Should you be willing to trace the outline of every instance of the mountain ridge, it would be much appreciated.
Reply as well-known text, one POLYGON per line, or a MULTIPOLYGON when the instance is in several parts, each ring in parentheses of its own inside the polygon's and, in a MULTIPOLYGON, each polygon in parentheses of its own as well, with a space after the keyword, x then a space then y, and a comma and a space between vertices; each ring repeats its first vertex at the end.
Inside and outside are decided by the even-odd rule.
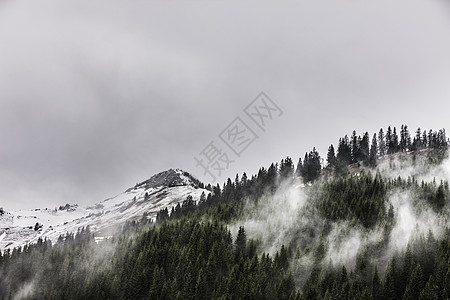
POLYGON ((75 204, 67 204, 54 209, 41 209, 37 208, 25 210, 18 210, 6 211, 0 218, 0 250, 10 249, 28 244, 37 242, 39 238, 55 241, 62 235, 68 233, 75 233, 80 228, 89 226, 98 239, 110 235, 114 230, 125 222, 142 219, 144 215, 149 220, 154 221, 159 211, 165 208, 170 209, 183 201, 189 196, 198 201, 202 193, 209 194, 208 190, 204 189, 201 182, 189 173, 180 169, 170 169, 158 173, 117 195, 98 202, 91 206, 81 207, 75 204))

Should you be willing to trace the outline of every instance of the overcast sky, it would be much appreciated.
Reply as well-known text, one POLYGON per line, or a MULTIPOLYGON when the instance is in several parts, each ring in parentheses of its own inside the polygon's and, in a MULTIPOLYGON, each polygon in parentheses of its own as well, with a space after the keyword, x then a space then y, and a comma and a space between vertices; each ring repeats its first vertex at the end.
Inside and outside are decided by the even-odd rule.
POLYGON ((259 168, 291 155, 295 162, 315 145, 325 157, 327 146, 353 130, 374 132, 389 125, 398 127, 405 122, 414 131, 418 126, 428 129, 450 128, 450 5, 448 0, 368 1, 248 1, 28 0, 1 0, 0 5, 0 203, 5 209, 51 207, 66 203, 91 204, 114 195, 162 170, 179 167, 207 182, 211 181, 193 159, 212 141, 234 160, 227 171, 216 180, 221 182, 242 172, 256 173, 259 168), (238 158, 232 153, 218 136, 237 116, 259 136, 238 158), (262 90, 284 111, 280 117, 274 116, 263 131, 245 115, 244 109, 262 90))

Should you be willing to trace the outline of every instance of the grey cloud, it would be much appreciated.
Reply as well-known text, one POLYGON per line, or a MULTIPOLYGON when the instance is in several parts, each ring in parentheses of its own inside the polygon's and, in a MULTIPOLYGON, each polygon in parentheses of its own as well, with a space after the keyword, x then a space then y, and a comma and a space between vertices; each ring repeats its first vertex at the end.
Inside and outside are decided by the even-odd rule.
POLYGON ((450 63, 450 28, 447 3, 443 1, 378 1, 374 3, 329 2, 325 3, 306 1, 287 2, 159 1, 22 1, 0 2, 0 201, 4 207, 54 206, 66 202, 91 203, 110 196, 159 171, 173 167, 181 167, 207 181, 191 158, 207 145, 263 89, 286 111, 283 117, 273 122, 268 129, 221 178, 232 177, 238 172, 256 172, 259 167, 289 155, 296 159, 316 145, 324 157, 328 144, 354 129, 375 131, 388 125, 409 124, 411 129, 420 126, 433 129, 448 127, 450 63))

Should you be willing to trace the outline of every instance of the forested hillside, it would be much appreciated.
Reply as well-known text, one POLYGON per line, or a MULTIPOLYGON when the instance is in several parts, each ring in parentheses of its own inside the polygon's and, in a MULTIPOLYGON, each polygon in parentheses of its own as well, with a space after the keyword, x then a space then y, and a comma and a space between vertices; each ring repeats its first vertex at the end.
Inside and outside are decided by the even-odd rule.
POLYGON ((447 156, 448 141, 444 130, 434 132, 417 130, 415 137, 411 138, 408 127, 403 125, 398 136, 396 127, 382 130, 369 141, 370 134, 346 136, 340 139, 337 147, 329 146, 326 165, 315 148, 298 161, 296 168, 290 156, 261 170, 250 177, 245 173, 220 185, 207 187, 213 192, 196 199, 189 197, 175 208, 161 210, 155 220, 147 219, 129 222, 112 238, 96 243, 89 227, 63 236, 54 244, 46 240, 0 255, 0 298, 5 299, 448 299, 450 295, 450 202, 449 197, 450 161, 447 156))

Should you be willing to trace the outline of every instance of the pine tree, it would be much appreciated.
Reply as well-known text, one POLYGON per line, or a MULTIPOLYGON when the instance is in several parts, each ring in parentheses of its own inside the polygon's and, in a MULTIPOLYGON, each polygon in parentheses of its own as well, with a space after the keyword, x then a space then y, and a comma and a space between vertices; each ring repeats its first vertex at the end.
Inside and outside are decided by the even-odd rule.
POLYGON ((305 159, 302 170, 303 172, 302 176, 305 182, 311 182, 315 180, 320 176, 321 168, 321 158, 315 147, 314 147, 312 151, 309 154, 305 155, 305 159))
POLYGON ((280 269, 287 270, 289 266, 288 253, 288 251, 284 245, 283 244, 279 253, 277 251, 276 256, 274 261, 276 266, 280 269))
POLYGON ((447 139, 446 137, 446 133, 445 129, 440 129, 437 134, 437 142, 438 148, 445 149, 448 147, 447 139))
POLYGON ((245 257, 246 245, 247 240, 246 239, 246 235, 244 227, 240 226, 239 229, 235 242, 235 261, 238 262, 241 257, 245 257))
POLYGON ((426 148, 430 147, 426 130, 424 130, 422 134, 422 144, 424 148, 426 148))
POLYGON ((375 300, 376 299, 381 299, 382 295, 382 285, 381 280, 378 273, 378 269, 377 265, 375 265, 374 274, 373 273, 372 284, 372 294, 375 300))
POLYGON ((435 148, 435 135, 434 137, 433 132, 431 128, 428 132, 428 138, 429 148, 435 148))
POLYGON ((378 134, 378 154, 380 157, 385 155, 386 153, 386 142, 384 134, 383 129, 381 128, 378 134))
POLYGON ((395 152, 394 148, 394 144, 392 130, 390 126, 389 126, 386 132, 385 139, 385 141, 387 152, 385 153, 390 154, 391 154, 395 152))
POLYGON ((349 165, 352 161, 352 154, 349 140, 347 134, 345 137, 340 139, 339 142, 337 157, 337 163, 340 165, 345 166, 349 165))
POLYGON ((202 267, 198 273, 198 277, 196 282, 195 293, 195 299, 203 299, 205 300, 210 299, 210 294, 209 289, 210 291, 210 286, 208 285, 208 281, 205 273, 206 273, 202 267))
POLYGON ((265 184, 268 189, 273 193, 275 192, 278 181, 278 164, 276 164, 272 163, 268 169, 267 172, 266 182, 265 184))
POLYGON ((279 285, 278 290, 278 299, 282 299, 286 300, 290 299, 291 294, 295 291, 295 283, 292 275, 291 272, 288 276, 288 277, 282 279, 279 285))
POLYGON ((419 298, 421 300, 426 300, 430 299, 437 300, 444 298, 439 296, 440 292, 440 291, 433 276, 430 276, 430 278, 421 292, 419 298))
POLYGON ((292 160, 290 157, 288 157, 280 162, 280 169, 279 174, 280 172, 280 177, 282 180, 291 179, 293 178, 294 170, 294 168, 292 160))
POLYGON ((361 157, 360 148, 360 144, 357 136, 356 131, 353 131, 351 140, 352 152, 352 163, 355 163, 359 161, 361 157))
POLYGON ((301 158, 299 158, 295 174, 299 177, 299 176, 303 176, 302 175, 303 164, 301 158))
POLYGON ((406 152, 406 140, 405 127, 402 123, 400 133, 400 141, 399 148, 401 152, 406 152))
POLYGON ((242 174, 241 181, 241 185, 244 189, 245 188, 247 187, 247 183, 248 179, 247 174, 245 172, 242 174))
POLYGON ((370 139, 369 134, 370 133, 366 132, 361 140, 360 145, 360 158, 366 166, 367 165, 369 164, 369 149, 370 139))
POLYGON ((441 182, 432 200, 432 204, 437 211, 439 211, 444 207, 446 200, 445 191, 443 182, 441 182))
POLYGON ((204 191, 203 191, 199 199, 199 205, 205 205, 206 203, 206 196, 204 191))
POLYGON ((395 153, 399 152, 399 148, 400 148, 399 144, 399 140, 397 132, 396 127, 394 127, 392 135, 393 152, 391 153, 395 153))
POLYGON ((421 133, 421 129, 419 127, 416 131, 416 134, 413 140, 411 151, 415 151, 423 149, 423 145, 421 133))
POLYGON ((408 285, 406 286, 405 297, 403 298, 410 299, 418 299, 420 295, 420 293, 424 287, 425 285, 423 272, 421 267, 418 263, 412 272, 411 276, 409 279, 408 285))
POLYGON ((369 157, 369 166, 374 167, 376 167, 377 163, 377 142, 377 136, 378 135, 374 134, 372 140, 369 157))
POLYGON ((332 168, 336 165, 337 158, 336 160, 336 158, 334 146, 333 147, 332 143, 328 149, 327 156, 327 165, 332 168))
POLYGON ((406 147, 405 151, 410 151, 412 143, 411 140, 411 136, 407 125, 404 125, 405 144, 405 149, 406 147))

